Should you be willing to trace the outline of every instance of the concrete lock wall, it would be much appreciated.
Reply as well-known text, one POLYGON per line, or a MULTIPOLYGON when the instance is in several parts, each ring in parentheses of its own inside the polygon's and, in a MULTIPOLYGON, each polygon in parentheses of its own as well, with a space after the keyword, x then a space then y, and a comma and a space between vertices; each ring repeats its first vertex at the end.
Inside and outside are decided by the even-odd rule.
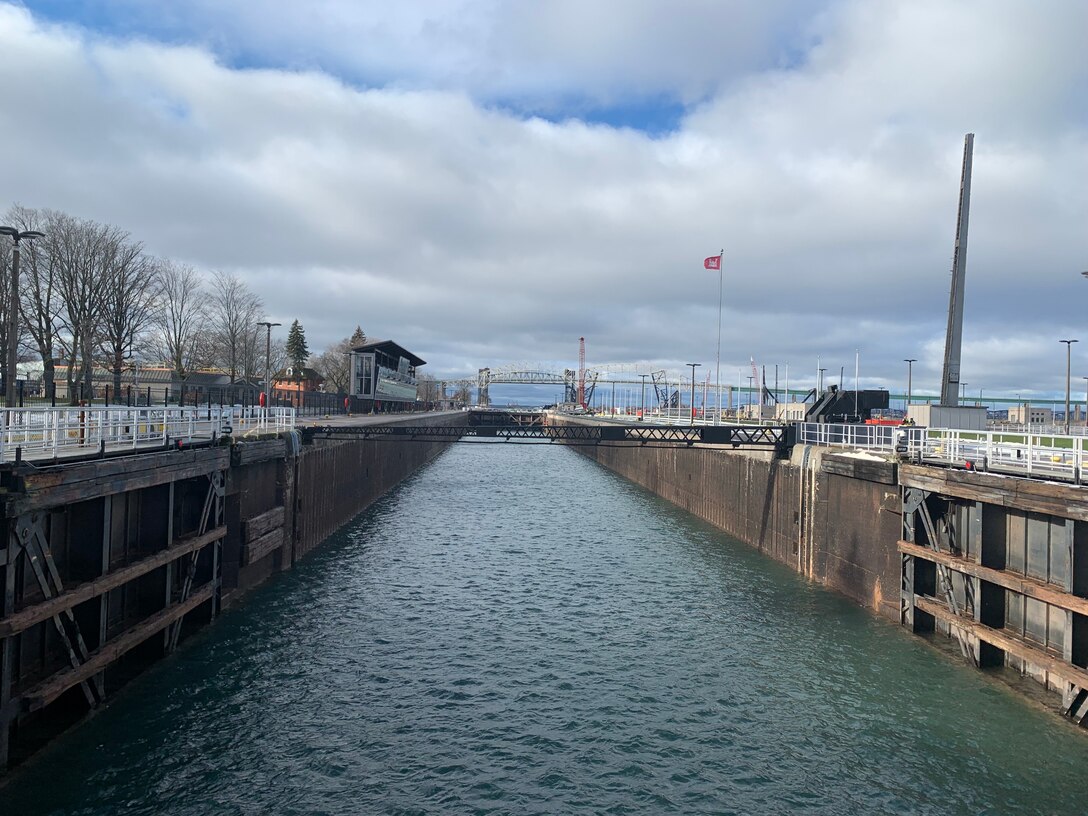
MULTIPOLYGON (((97 461, 60 463, 34 468, 12 465, 2 469, 5 543, 0 551, 0 659, 0 775, 104 703, 136 675, 174 650, 179 641, 215 619, 220 609, 239 602, 249 590, 306 555, 349 520, 444 450, 451 443, 349 439, 303 445, 297 432, 283 437, 229 439, 185 450, 165 449, 97 461), (45 562, 50 569, 31 569, 45 562)), ((414 425, 461 425, 461 414, 387 419, 414 425)))
POLYGON ((778 459, 770 451, 744 450, 711 446, 684 447, 627 445, 573 446, 575 450, 799 572, 898 622, 900 615, 901 560, 896 548, 901 529, 901 503, 895 464, 873 457, 836 454, 809 446, 796 446, 790 459, 778 459))
MULTIPOLYGON (((451 442, 377 439, 317 440, 294 451, 281 439, 256 443, 248 449, 244 443, 237 446, 236 464, 231 469, 228 484, 227 522, 228 532, 224 548, 224 578, 226 582, 229 564, 237 564, 237 581, 231 588, 241 593, 302 558, 360 512, 446 449, 451 442)), ((384 424, 408 424, 416 426, 456 426, 463 421, 458 414, 434 417, 395 418, 384 424)))

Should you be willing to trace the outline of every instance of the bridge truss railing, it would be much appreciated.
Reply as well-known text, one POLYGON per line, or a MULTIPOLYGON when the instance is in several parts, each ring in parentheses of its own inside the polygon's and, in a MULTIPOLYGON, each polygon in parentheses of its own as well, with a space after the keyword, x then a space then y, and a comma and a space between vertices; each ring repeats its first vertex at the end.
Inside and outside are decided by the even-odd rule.
POLYGON ((57 457, 71 455, 105 447, 109 449, 132 448, 166 444, 172 440, 212 439, 229 433, 238 434, 254 430, 281 432, 295 426, 295 409, 288 407, 261 408, 256 406, 168 407, 112 407, 68 407, 16 408, 0 410, 0 461, 15 459, 17 450, 25 458, 57 457))
POLYGON ((303 437, 419 440, 423 441, 436 440, 460 441, 464 438, 485 438, 508 441, 522 440, 549 443, 589 444, 686 445, 701 444, 785 450, 789 443, 789 429, 784 426, 722 426, 638 425, 625 424, 582 424, 564 425, 524 424, 444 426, 414 426, 405 424, 342 426, 310 426, 302 429, 303 437))
POLYGON ((1086 478, 1085 468, 1088 464, 1088 438, 1078 435, 1043 434, 890 426, 800 423, 797 439, 799 443, 848 448, 886 454, 897 454, 913 461, 962 466, 969 462, 974 469, 1035 478, 1065 481, 1081 484, 1086 478))

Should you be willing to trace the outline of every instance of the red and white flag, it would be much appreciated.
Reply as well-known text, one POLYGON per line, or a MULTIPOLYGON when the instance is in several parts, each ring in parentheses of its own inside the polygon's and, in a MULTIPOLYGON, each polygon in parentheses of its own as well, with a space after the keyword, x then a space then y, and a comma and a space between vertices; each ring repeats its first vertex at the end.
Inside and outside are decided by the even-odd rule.
POLYGON ((710 270, 721 270, 721 255, 717 256, 711 256, 704 259, 704 268, 710 270))

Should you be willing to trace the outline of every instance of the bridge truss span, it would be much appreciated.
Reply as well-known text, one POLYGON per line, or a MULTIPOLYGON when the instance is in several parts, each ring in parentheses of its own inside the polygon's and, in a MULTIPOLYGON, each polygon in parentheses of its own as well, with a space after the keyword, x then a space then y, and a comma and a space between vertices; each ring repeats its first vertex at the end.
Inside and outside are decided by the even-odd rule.
POLYGON ((453 427, 396 425, 318 426, 303 429, 303 435, 311 438, 380 440, 455 441, 472 438, 511 442, 582 444, 597 445, 618 444, 630 446, 692 446, 696 444, 777 450, 786 450, 791 442, 788 426, 642 426, 620 425, 467 424, 453 427))

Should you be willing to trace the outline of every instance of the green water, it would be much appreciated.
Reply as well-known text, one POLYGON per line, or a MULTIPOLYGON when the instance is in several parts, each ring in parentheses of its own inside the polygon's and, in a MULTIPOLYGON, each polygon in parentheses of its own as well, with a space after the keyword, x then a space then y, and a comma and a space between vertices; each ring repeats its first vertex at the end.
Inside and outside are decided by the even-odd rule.
POLYGON ((1 814, 592 814, 727 813, 1080 814, 1087 811, 1088 736, 897 628, 818 587, 564 448, 482 444, 457 445, 345 529, 293 572, 272 581, 122 693, 109 708, 53 745, 0 789, 1 814))

